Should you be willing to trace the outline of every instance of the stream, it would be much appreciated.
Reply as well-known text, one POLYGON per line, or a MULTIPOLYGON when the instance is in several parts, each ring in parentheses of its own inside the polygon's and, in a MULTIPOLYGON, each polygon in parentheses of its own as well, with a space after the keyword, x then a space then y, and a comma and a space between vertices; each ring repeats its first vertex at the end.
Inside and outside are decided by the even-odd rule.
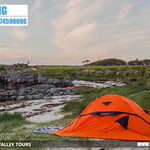
MULTIPOLYGON (((12 113, 17 112, 21 113, 23 117, 24 117, 29 121, 38 123, 42 122, 46 122, 55 120, 63 118, 66 114, 62 113, 61 110, 65 104, 66 103, 69 101, 74 100, 78 100, 83 96, 81 95, 60 95, 62 96, 57 96, 45 97, 41 99, 35 100, 20 101, 16 101, 9 103, 1 103, 0 106, 0 112, 7 112, 12 113)), ((87 88, 85 87, 96 88, 104 88, 114 86, 120 86, 127 85, 124 83, 112 81, 108 81, 104 82, 105 81, 98 82, 86 81, 78 80, 74 80, 73 82, 73 86, 70 88, 82 87, 82 89, 87 88)))

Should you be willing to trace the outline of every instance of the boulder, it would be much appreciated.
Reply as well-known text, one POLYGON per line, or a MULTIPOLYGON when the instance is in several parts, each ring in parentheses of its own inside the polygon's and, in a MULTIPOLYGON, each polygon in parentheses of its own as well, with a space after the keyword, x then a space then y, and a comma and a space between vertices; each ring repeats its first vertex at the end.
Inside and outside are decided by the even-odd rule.
POLYGON ((72 80, 71 78, 65 78, 61 79, 53 78, 49 78, 41 74, 33 74, 29 71, 27 70, 23 71, 5 71, 5 72, 0 74, 0 88, 1 90, 5 90, 5 92, 0 93, 0 101, 18 100, 25 100, 40 99, 46 96, 47 97, 54 95, 54 96, 59 95, 67 95, 72 93, 72 91, 68 89, 62 89, 62 87, 66 87, 71 86, 73 85, 72 80))
POLYGON ((18 96, 17 101, 20 101, 25 100, 25 96, 18 96))
POLYGON ((56 95, 56 93, 59 93, 59 89, 57 88, 51 88, 50 91, 51 96, 52 95, 56 95))

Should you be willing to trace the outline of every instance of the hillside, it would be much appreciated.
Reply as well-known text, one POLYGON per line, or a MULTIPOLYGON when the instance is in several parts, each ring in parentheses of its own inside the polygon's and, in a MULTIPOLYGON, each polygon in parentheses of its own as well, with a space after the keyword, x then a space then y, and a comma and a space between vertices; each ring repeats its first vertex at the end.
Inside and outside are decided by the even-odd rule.
POLYGON ((138 58, 134 60, 126 61, 120 59, 112 58, 108 58, 110 59, 106 59, 95 61, 90 63, 89 64, 90 60, 83 61, 83 62, 85 66, 115 66, 130 65, 141 65, 145 66, 146 65, 150 65, 150 59, 145 59, 139 60, 138 58))
POLYGON ((119 59, 112 58, 108 59, 100 60, 87 64, 89 66, 115 66, 126 65, 127 64, 126 61, 119 59))

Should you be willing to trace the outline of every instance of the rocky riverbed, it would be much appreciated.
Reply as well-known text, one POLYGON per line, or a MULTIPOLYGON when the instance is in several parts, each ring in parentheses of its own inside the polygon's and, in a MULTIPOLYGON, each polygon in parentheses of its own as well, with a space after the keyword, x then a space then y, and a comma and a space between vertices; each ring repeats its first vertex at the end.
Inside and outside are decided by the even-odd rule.
POLYGON ((87 81, 77 80, 73 80, 72 82, 74 86, 79 87, 83 87, 98 88, 105 88, 115 86, 122 86, 127 84, 122 82, 116 81, 94 81, 96 82, 92 81, 87 81))
POLYGON ((123 83, 115 81, 101 81, 97 82, 77 80, 74 80, 70 78, 65 78, 59 79, 53 78, 49 78, 41 74, 33 74, 29 71, 8 71, 0 74, 0 112, 8 112, 12 113, 15 112, 19 112, 28 120, 34 122, 45 122, 54 120, 62 118, 65 114, 60 113, 61 108, 63 107, 65 103, 71 100, 77 100, 81 98, 81 95, 74 95, 74 91, 76 90, 94 88, 104 88, 114 86, 121 86, 126 84, 124 83, 123 83))
POLYGON ((49 78, 43 75, 39 74, 32 74, 31 72, 27 71, 10 71, 0 74, 0 102, 9 101, 14 101, 29 100, 40 99, 46 96, 48 97, 53 96, 67 95, 71 95, 73 92, 73 90, 71 89, 65 89, 65 87, 71 86, 73 85, 72 80, 71 78, 65 78, 61 79, 49 78))
POLYGON ((120 86, 125 85, 124 83, 113 81, 94 82, 88 81, 74 80, 71 78, 65 78, 59 79, 53 78, 49 78, 41 74, 33 74, 29 71, 6 71, 8 72, 1 73, 0 76, 0 102, 13 101, 34 100, 41 99, 45 97, 57 96, 66 95, 71 95, 73 94, 75 89, 80 89, 79 87, 83 87, 81 89, 87 89, 87 87, 92 88, 104 88, 114 86, 120 86))
POLYGON ((36 100, 21 101, 15 102, 16 101, 9 103, 4 103, 0 105, 0 112, 7 112, 12 113, 17 112, 21 113, 23 117, 24 117, 28 120, 32 122, 45 122, 59 119, 63 117, 65 115, 62 113, 60 113, 61 108, 66 104, 64 103, 66 103, 71 100, 76 100, 82 97, 79 95, 64 95, 62 96, 51 96, 51 98, 46 97, 42 99, 36 100))

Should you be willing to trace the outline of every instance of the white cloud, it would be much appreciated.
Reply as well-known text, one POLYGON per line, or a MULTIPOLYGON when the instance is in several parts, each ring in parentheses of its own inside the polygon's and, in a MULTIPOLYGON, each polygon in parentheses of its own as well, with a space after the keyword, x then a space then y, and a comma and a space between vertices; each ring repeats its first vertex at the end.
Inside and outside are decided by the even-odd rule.
POLYGON ((71 62, 75 64, 78 62, 80 64, 81 60, 86 57, 93 59, 98 57, 105 58, 119 56, 125 58, 131 57, 132 51, 135 46, 138 52, 133 57, 137 57, 143 53, 140 50, 141 46, 137 47, 136 45, 143 45, 143 49, 147 48, 147 44, 144 45, 144 41, 150 38, 149 28, 142 28, 144 25, 139 20, 139 24, 135 24, 138 20, 138 16, 143 17, 143 20, 147 20, 146 19, 143 13, 145 10, 140 6, 141 2, 128 0, 124 1, 117 1, 120 3, 115 3, 110 0, 71 0, 65 4, 62 8, 64 12, 57 18, 51 21, 54 31, 53 42, 56 46, 60 48, 60 53, 57 57, 60 62, 64 63, 71 62), (139 12, 135 18, 135 14, 129 15, 135 10, 139 12))
POLYGON ((77 41, 78 37, 80 40, 80 37, 84 38, 82 37, 86 38, 87 34, 89 34, 92 30, 96 28, 96 23, 94 22, 90 22, 92 23, 84 24, 75 28, 70 32, 68 34, 66 38, 68 39, 72 38, 70 39, 76 39, 77 41))
POLYGON ((12 47, 18 48, 19 46, 19 44, 17 43, 12 43, 12 45, 11 43, 12 47))
POLYGON ((97 0, 70 0, 62 6, 62 8, 64 11, 64 13, 58 18, 51 21, 52 24, 56 31, 57 30, 68 30, 70 27, 70 30, 76 26, 77 26, 81 23, 88 23, 92 21, 95 16, 100 15, 97 13, 101 13, 101 11, 103 8, 103 7, 107 1, 108 0, 101 0, 100 2, 97 0))
POLYGON ((41 6, 42 4, 42 0, 37 0, 35 1, 34 2, 34 3, 31 9, 31 13, 35 13, 41 6))
POLYGON ((120 20, 120 19, 124 19, 135 5, 137 4, 135 3, 126 3, 126 0, 124 4, 123 6, 124 7, 122 7, 117 19, 120 20))
POLYGON ((14 49, 13 45, 10 49, 9 45, 3 44, 5 43, 0 43, 0 61, 8 61, 13 60, 21 58, 20 57, 14 54, 11 50, 12 49, 14 49))
MULTIPOLYGON (((45 10, 44 12, 42 8, 43 6, 43 1, 41 0, 38 0, 34 1, 34 2, 29 13, 31 15, 28 17, 31 17, 30 21, 31 25, 33 22, 34 26, 40 25, 42 21, 41 21, 43 17, 45 10)), ((46 5, 46 3, 48 2, 44 1, 46 5)))
POLYGON ((7 47, 4 43, 0 43, 0 52, 4 51, 8 48, 7 47))
POLYGON ((20 59, 20 57, 15 55, 11 53, 6 52, 4 53, 0 53, 1 59, 0 61, 8 61, 13 60, 20 59))
POLYGON ((23 29, 25 28, 18 27, 14 27, 14 28, 12 32, 12 33, 19 41, 23 41, 28 37, 27 32, 23 29))
POLYGON ((135 7, 141 3, 143 1, 134 1, 128 0, 130 1, 124 1, 122 2, 122 6, 120 8, 120 12, 118 14, 117 19, 117 23, 120 24, 127 24, 131 22, 132 20, 130 19, 132 19, 130 15, 130 14, 134 8, 135 7))
POLYGON ((87 54, 91 55, 91 49, 85 48, 89 43, 88 42, 88 41, 93 39, 92 33, 96 30, 97 26, 97 21, 93 20, 103 8, 103 5, 107 2, 103 0, 102 0, 100 4, 99 1, 83 0, 79 0, 73 1, 75 0, 71 0, 63 5, 64 13, 59 17, 51 22, 54 28, 55 32, 53 39, 54 44, 56 45, 62 50, 60 55, 58 55, 59 60, 66 62, 70 60, 65 60, 67 59, 65 58, 70 59, 70 57, 73 62, 72 53, 74 57, 74 62, 78 60, 77 59, 81 60, 83 56, 83 55, 87 54))

